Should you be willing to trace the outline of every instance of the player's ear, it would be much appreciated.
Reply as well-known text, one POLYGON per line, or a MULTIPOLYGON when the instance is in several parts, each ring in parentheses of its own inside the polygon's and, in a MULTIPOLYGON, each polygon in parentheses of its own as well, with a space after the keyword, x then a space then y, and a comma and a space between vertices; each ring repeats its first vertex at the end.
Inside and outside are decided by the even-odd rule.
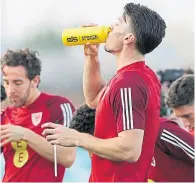
POLYGON ((125 45, 126 44, 132 44, 135 40, 135 36, 131 33, 127 33, 124 37, 123 41, 125 45))
POLYGON ((31 87, 33 88, 37 88, 40 82, 40 76, 38 74, 37 77, 36 75, 32 81, 32 83, 31 87))

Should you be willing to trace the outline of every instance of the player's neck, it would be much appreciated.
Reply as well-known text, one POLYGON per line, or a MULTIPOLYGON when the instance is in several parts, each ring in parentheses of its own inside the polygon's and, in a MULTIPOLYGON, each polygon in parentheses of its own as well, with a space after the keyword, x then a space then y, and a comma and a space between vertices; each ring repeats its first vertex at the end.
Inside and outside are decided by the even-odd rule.
POLYGON ((133 63, 140 61, 144 61, 145 59, 145 57, 137 52, 136 51, 129 53, 131 52, 123 51, 119 52, 121 53, 116 54, 116 67, 117 71, 126 66, 133 63))
POLYGON ((30 105, 39 97, 41 93, 38 89, 39 88, 35 89, 35 91, 33 91, 29 97, 27 102, 25 106, 26 107, 30 105))

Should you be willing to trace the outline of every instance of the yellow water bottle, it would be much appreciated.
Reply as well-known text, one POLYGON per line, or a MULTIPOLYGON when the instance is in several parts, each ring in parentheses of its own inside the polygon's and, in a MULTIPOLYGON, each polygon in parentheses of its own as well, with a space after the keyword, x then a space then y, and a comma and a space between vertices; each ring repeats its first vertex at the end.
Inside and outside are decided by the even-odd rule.
POLYGON ((87 43, 94 44, 105 43, 109 32, 111 31, 111 28, 107 26, 96 26, 92 27, 83 27, 77 28, 65 29, 62 34, 62 41, 65 46, 70 46, 83 45, 87 43))

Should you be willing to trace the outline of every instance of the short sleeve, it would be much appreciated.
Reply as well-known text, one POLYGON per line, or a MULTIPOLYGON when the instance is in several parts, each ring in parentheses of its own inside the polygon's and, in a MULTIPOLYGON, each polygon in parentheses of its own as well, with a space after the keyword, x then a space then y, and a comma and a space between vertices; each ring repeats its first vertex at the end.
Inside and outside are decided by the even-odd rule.
POLYGON ((48 108, 50 112, 51 120, 51 122, 64 125, 65 127, 69 127, 70 123, 72 119, 73 113, 75 112, 75 108, 72 103, 71 101, 64 97, 56 96, 49 101, 48 108))
POLYGON ((184 130, 176 124, 174 123, 176 122, 167 121, 162 123, 161 122, 158 135, 156 143, 156 146, 160 149, 165 153, 170 155, 178 159, 190 162, 190 163, 194 164, 195 155, 194 144, 194 138, 191 134, 184 130))
POLYGON ((140 77, 136 78, 126 75, 121 80, 117 81, 112 89, 110 97, 110 103, 117 125, 117 129, 118 133, 122 131, 134 129, 145 129, 145 110, 147 105, 148 93, 148 88, 146 84, 140 77))

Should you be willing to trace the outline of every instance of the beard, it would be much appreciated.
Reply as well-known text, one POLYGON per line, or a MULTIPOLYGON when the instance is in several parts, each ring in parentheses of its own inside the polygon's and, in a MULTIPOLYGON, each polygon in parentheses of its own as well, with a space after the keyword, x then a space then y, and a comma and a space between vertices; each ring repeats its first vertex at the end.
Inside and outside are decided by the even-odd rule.
POLYGON ((11 106, 18 108, 24 106, 26 104, 28 97, 26 94, 25 96, 22 96, 24 97, 17 99, 19 100, 13 100, 15 99, 10 100, 11 106))
POLYGON ((18 97, 18 99, 14 100, 15 99, 10 99, 10 102, 11 106, 16 107, 14 108, 19 108, 26 105, 27 102, 29 98, 30 94, 30 84, 27 90, 23 96, 18 97))

